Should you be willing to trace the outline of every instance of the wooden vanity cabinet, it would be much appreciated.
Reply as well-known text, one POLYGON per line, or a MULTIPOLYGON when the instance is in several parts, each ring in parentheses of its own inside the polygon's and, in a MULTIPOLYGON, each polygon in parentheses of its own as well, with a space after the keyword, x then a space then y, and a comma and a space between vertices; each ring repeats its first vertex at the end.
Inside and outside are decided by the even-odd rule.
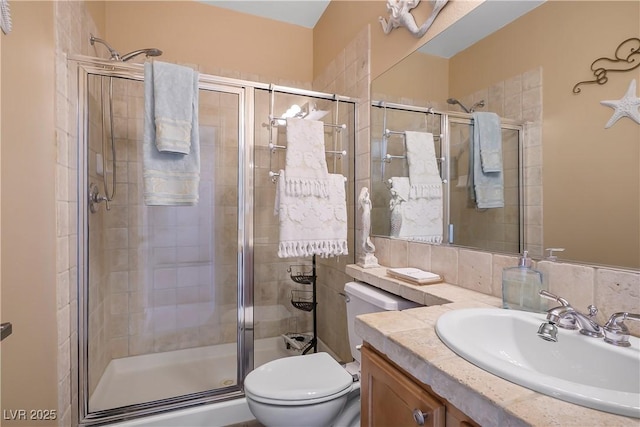
POLYGON ((480 427, 475 422, 445 400, 436 395, 428 386, 417 381, 407 374, 381 354, 365 343, 361 349, 361 427, 412 427, 417 426, 440 427, 480 427))

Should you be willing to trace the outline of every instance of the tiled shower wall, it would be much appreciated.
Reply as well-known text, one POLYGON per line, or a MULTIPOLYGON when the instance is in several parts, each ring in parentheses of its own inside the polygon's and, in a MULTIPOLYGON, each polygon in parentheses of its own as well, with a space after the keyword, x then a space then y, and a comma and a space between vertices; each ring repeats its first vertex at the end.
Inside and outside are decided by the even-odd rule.
POLYGON ((349 183, 347 197, 349 224, 354 224, 354 228, 349 227, 349 256, 319 259, 318 298, 318 322, 319 338, 342 360, 347 362, 352 360, 347 331, 346 303, 343 296, 345 284, 352 279, 345 273, 345 266, 356 261, 358 256, 362 251, 354 235, 361 235, 356 231, 362 229, 361 217, 351 207, 355 206, 355 198, 363 186, 369 186, 370 154, 369 134, 370 76, 370 26, 366 26, 358 33, 313 82, 314 90, 345 95, 359 100, 356 107, 355 152, 349 163, 349 168, 354 167, 355 187, 349 183))
POLYGON ((143 83, 118 79, 114 88, 115 104, 114 117, 117 152, 118 200, 107 215, 105 246, 102 250, 109 261, 109 359, 235 341, 236 324, 235 318, 237 271, 233 235, 225 230, 237 230, 237 122, 220 118, 237 115, 233 100, 214 92, 200 91, 200 154, 201 160, 199 202, 194 206, 145 206, 142 199, 142 167, 143 83), (232 238, 214 239, 214 231, 219 236, 232 238), (214 282, 222 285, 215 289, 214 282))

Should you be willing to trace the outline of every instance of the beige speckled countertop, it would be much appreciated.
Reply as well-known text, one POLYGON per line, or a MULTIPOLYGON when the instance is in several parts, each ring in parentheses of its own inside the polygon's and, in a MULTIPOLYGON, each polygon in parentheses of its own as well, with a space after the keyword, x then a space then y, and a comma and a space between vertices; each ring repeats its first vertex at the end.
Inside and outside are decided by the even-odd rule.
POLYGON ((450 310, 477 307, 495 308, 501 306, 501 299, 445 283, 418 286, 386 276, 386 267, 364 269, 356 265, 348 265, 345 272, 352 277, 408 299, 429 306, 400 311, 392 311, 361 315, 356 319, 355 330, 358 335, 419 381, 428 385, 437 393, 483 426, 489 427, 524 426, 573 426, 587 427, 640 426, 640 419, 628 418, 568 403, 536 392, 502 379, 479 368, 458 356, 439 339, 435 331, 435 324, 440 315, 450 310))

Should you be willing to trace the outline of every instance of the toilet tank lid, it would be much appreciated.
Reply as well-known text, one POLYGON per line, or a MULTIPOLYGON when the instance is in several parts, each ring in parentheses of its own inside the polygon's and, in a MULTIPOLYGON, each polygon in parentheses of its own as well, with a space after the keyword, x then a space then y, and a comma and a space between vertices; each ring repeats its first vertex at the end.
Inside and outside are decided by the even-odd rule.
POLYGON ((367 284, 356 282, 349 282, 345 284, 345 291, 349 296, 359 298, 376 306, 381 308, 381 310, 386 310, 390 311, 397 310, 402 310, 421 306, 421 305, 403 298, 367 284))

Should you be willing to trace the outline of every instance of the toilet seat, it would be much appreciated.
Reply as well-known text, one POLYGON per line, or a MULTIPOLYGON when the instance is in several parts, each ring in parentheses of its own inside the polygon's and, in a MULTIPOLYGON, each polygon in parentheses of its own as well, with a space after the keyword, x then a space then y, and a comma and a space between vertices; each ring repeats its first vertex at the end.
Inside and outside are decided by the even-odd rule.
POLYGON ((248 398, 267 404, 288 406, 297 405, 307 405, 335 399, 348 393, 352 389, 353 379, 351 375, 327 353, 322 352, 308 355, 289 357, 275 360, 262 365, 247 375, 244 382, 245 392, 248 398))

